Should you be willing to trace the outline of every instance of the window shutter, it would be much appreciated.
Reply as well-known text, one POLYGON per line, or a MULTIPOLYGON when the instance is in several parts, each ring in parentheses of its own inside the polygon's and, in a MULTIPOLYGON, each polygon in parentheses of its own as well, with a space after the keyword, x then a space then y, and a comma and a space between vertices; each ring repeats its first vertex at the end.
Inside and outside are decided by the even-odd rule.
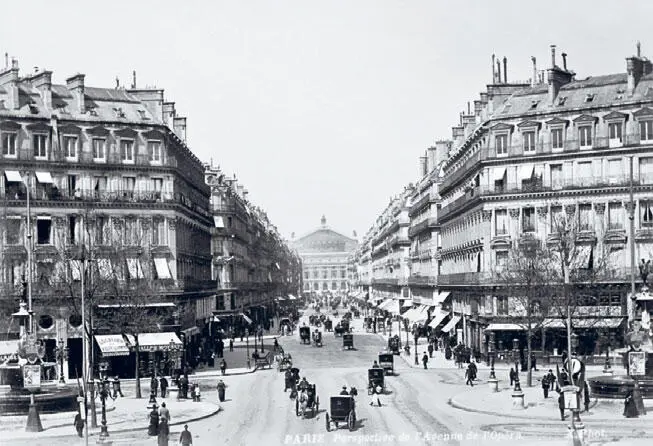
POLYGON ((149 143, 148 144, 149 161, 153 161, 153 144, 149 143))
POLYGON ((120 150, 121 160, 124 160, 125 158, 125 146, 123 142, 121 141, 119 145, 120 145, 120 150))

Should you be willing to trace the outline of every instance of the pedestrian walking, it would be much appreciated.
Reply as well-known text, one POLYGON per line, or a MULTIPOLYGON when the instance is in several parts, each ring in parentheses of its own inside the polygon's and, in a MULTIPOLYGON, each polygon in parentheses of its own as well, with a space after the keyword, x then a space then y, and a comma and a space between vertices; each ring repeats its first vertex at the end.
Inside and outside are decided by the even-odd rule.
POLYGON ((167 380, 164 375, 163 378, 162 376, 159 383, 161 390, 161 396, 162 398, 166 398, 167 389, 169 385, 168 380, 167 380))
POLYGON ((543 393, 545 399, 549 397, 548 396, 550 385, 548 375, 547 373, 542 379, 541 382, 543 393))
POLYGON ((234 339, 232 338, 230 338, 229 343, 229 351, 232 352, 234 351, 234 339))
POLYGON ((624 402, 624 410, 623 415, 627 418, 638 418, 639 414, 637 409, 632 390, 629 390, 626 395, 624 402))
POLYGON ((433 353, 434 349, 433 343, 429 343, 428 348, 429 357, 431 358, 433 357, 433 353))
POLYGON ((157 376, 152 376, 150 384, 151 392, 154 396, 155 397, 157 397, 158 385, 158 381, 156 377, 157 376))
POLYGON ((513 369, 515 368, 511 368, 509 373, 510 383, 511 387, 513 385, 515 380, 516 380, 517 372, 513 369))
POLYGON ((466 383, 464 384, 468 385, 469 384, 472 388, 473 386, 473 381, 474 377, 473 364, 470 363, 467 368, 466 373, 465 371, 466 383))
POLYGON ((472 375, 472 382, 474 379, 475 381, 477 377, 478 369, 476 363, 472 362, 470 362, 470 364, 472 375))
POLYGON ((170 420, 170 414, 169 410, 166 406, 166 402, 162 402, 160 410, 159 408, 159 418, 161 421, 165 419, 165 420, 169 422, 170 420))
POLYGON ((536 364, 537 364, 537 360, 534 354, 531 353, 531 369, 536 371, 538 370, 536 364))
POLYGON ((556 387, 556 377, 553 373, 551 369, 550 368, 547 375, 548 384, 549 382, 549 387, 550 391, 553 391, 556 387))
POLYGON ((558 401, 558 405, 560 413, 561 420, 563 421, 565 420, 565 416, 564 411, 565 413, 565 408, 564 393, 560 391, 559 392, 558 401))
POLYGON ((221 380, 219 380, 217 385, 218 397, 220 402, 224 402, 225 400, 225 394, 226 384, 221 380))
POLYGON ((586 381, 584 383, 583 395, 584 393, 584 411, 587 412, 589 411, 590 397, 589 387, 586 381))
POLYGON ((167 419, 161 419, 159 426, 158 433, 158 446, 169 446, 169 424, 167 419))
POLYGON ((426 368, 427 370, 427 364, 429 360, 429 357, 425 351, 422 358, 423 365, 425 370, 426 368))
POLYGON ((159 414, 158 414, 156 405, 154 405, 151 412, 150 411, 149 418, 148 435, 151 436, 157 436, 158 434, 159 418, 159 414))
POLYGON ((182 431, 182 432, 179 439, 179 444, 182 446, 189 446, 193 444, 192 439, 192 435, 188 429, 187 423, 184 427, 184 431, 182 431))
POLYGON ((78 412, 75 417, 74 422, 74 426, 76 430, 79 437, 83 437, 84 421, 82 418, 80 413, 78 412))
POLYGON ((123 398, 124 396, 121 390, 121 385, 119 377, 116 375, 113 380, 112 384, 113 390, 113 398, 114 400, 118 397, 116 396, 119 395, 123 398))

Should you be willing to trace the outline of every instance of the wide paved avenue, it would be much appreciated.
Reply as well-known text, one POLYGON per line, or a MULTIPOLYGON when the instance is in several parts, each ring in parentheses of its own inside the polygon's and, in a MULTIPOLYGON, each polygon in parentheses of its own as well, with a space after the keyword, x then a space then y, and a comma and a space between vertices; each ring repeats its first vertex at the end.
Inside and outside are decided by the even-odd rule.
MULTIPOLYGON (((285 377, 276 368, 245 375, 227 377, 227 401, 220 404, 224 410, 217 415, 189 424, 195 445, 224 445, 345 444, 424 445, 534 444, 547 445, 570 444, 566 423, 556 422, 554 412, 550 423, 510 418, 509 412, 503 417, 467 412, 451 407, 448 402, 455 395, 468 390, 464 386, 463 372, 455 369, 425 370, 408 366, 401 358, 395 357, 396 376, 386 378, 387 395, 382 396, 383 407, 370 407, 367 392, 367 370, 385 345, 380 335, 363 332, 361 320, 353 320, 355 350, 343 350, 342 339, 330 333, 323 333, 323 348, 300 344, 297 332, 279 339, 286 352, 292 354, 294 365, 300 369, 300 375, 316 385, 320 403, 319 414, 314 418, 301 419, 295 415, 295 404, 283 390, 285 377), (339 393, 343 385, 357 387, 357 421, 354 433, 344 427, 326 433, 325 419, 330 397, 339 393)), ((586 427, 602 434, 591 439, 590 444, 609 444, 617 434, 622 439, 619 444, 629 444, 625 437, 635 438, 640 434, 627 426, 594 426, 588 419, 586 427)), ((156 445, 156 438, 146 436, 147 416, 144 408, 142 432, 110 434, 114 444, 156 445)), ((11 442, 16 444, 53 446, 83 444, 82 440, 74 436, 71 419, 71 437, 11 442)), ((217 400, 215 385, 217 377, 202 379, 203 397, 217 400)), ((173 420, 188 402, 178 403, 171 400, 169 406, 173 420)), ((182 425, 171 428, 170 444, 177 444, 182 425)), ((480 386, 485 386, 486 376, 480 375, 480 386)), ((96 444, 93 437, 88 444, 96 444)), ((111 433, 111 420, 109 415, 109 429, 111 433)), ((310 315, 308 310, 302 321, 310 315)))

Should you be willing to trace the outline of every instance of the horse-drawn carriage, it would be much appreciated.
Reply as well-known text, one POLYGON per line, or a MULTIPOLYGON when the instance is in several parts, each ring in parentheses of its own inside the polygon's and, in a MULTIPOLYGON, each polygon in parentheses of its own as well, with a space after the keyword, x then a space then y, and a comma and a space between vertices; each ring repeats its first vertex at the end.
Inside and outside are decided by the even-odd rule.
POLYGON ((310 384, 306 390, 307 400, 305 401, 300 401, 300 398, 297 397, 295 407, 296 416, 305 415, 307 410, 311 410, 311 417, 314 418, 318 414, 319 410, 319 398, 316 392, 316 384, 310 384))
POLYGON ((342 327, 345 333, 349 333, 350 331, 350 320, 348 319, 344 319, 342 320, 341 320, 340 324, 342 327))
POLYGON ((291 398, 294 398, 293 393, 296 394, 296 387, 299 381, 299 369, 295 367, 292 367, 287 370, 291 373, 286 375, 284 382, 285 383, 284 388, 284 392, 291 388, 291 398))
POLYGON ((353 335, 354 334, 345 333, 347 334, 343 334, 343 349, 347 349, 350 350, 354 348, 353 335))
POLYGON ((292 368, 292 359, 290 354, 282 354, 282 355, 277 361, 277 367, 279 372, 285 371, 292 368))
POLYGON ((300 339, 302 344, 310 344, 311 340, 310 327, 305 326, 301 326, 299 330, 300 339))
POLYGON ((341 323, 337 323, 334 329, 334 336, 338 337, 344 335, 345 331, 341 323))
POLYGON ((385 353, 379 353, 378 358, 378 365, 384 370, 386 375, 394 375, 394 357, 393 353, 383 352, 385 353))
POLYGON ((282 335, 292 335, 294 330, 294 325, 290 318, 285 317, 287 318, 282 318, 279 323, 279 325, 280 331, 282 335))
POLYGON ((401 344, 400 339, 398 335, 396 335, 388 339, 388 350, 393 353, 391 354, 398 355, 400 354, 401 344))
POLYGON ((382 318, 377 318, 376 326, 377 328, 377 332, 385 330, 385 320, 382 318))
POLYGON ((324 319, 324 330, 328 332, 333 331, 333 324, 331 320, 330 319, 326 319, 325 321, 324 319))
POLYGON ((364 326, 367 332, 371 332, 373 329, 373 318, 369 317, 365 317, 363 321, 364 326))
POLYGON ((313 341, 313 345, 317 347, 321 347, 323 346, 322 341, 322 333, 316 330, 313 334, 312 337, 313 341))
POLYGON ((331 429, 332 422, 337 430, 339 426, 339 423, 344 423, 352 432, 355 428, 356 421, 355 406, 355 402, 353 396, 332 396, 330 399, 330 413, 326 412, 326 429, 329 433, 331 429))
POLYGON ((368 369, 368 395, 371 395, 375 393, 385 393, 385 384, 384 377, 385 373, 384 369, 379 367, 380 368, 374 368, 368 369), (378 389, 382 389, 379 391, 378 389))

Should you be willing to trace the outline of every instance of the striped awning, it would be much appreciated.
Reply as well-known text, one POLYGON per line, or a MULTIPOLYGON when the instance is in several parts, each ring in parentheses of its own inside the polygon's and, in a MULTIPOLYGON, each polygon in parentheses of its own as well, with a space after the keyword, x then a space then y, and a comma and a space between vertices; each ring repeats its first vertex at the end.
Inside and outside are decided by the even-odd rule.
POLYGON ((438 328, 439 324, 451 313, 440 310, 439 310, 434 313, 433 318, 429 323, 429 327, 434 328, 438 328))
MULTIPOLYGON (((183 343, 174 332, 163 332, 159 333, 142 333, 138 335, 139 349, 143 352, 147 351, 151 352, 156 351, 180 351, 183 347, 183 343)), ((135 341, 133 335, 126 335, 131 346, 135 346, 135 341)))
POLYGON ((458 323, 461 319, 461 317, 456 315, 454 315, 450 321, 443 327, 442 332, 449 332, 454 329, 458 323))
POLYGON ((487 331, 521 331, 526 329, 525 327, 519 324, 509 323, 493 323, 488 325, 485 329, 487 331))
POLYGON ((96 335, 95 339, 102 353, 102 357, 128 356, 130 352, 129 347, 122 335, 118 334, 113 335, 96 335))

